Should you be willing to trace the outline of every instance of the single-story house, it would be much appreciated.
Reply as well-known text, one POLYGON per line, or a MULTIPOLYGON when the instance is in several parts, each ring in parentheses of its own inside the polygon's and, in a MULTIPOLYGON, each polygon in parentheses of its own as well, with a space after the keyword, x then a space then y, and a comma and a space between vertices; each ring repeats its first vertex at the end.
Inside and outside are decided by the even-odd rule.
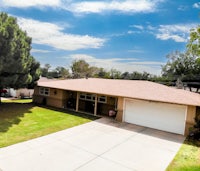
POLYGON ((124 122, 131 123, 143 126, 178 134, 187 135, 189 129, 194 123, 194 119, 197 111, 199 111, 200 101, 200 95, 185 90, 177 89, 149 81, 131 80, 97 79, 99 78, 85 78, 83 79, 55 80, 51 81, 38 81, 37 87, 35 87, 33 100, 34 102, 55 107, 71 109, 76 111, 88 113, 95 115, 104 115, 108 116, 116 112, 116 120, 124 122))

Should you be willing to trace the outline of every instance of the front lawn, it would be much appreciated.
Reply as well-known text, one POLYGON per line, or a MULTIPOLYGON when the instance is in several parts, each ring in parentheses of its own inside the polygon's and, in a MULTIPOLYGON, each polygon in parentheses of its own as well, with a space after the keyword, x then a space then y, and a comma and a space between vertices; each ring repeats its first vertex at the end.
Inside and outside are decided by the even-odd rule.
POLYGON ((61 110, 57 110, 53 108, 47 108, 36 106, 29 101, 25 100, 18 100, 16 101, 4 101, 0 106, 0 147, 4 147, 13 144, 31 139, 45 135, 65 129, 85 123, 97 119, 93 116, 85 115, 68 112, 61 110))
POLYGON ((197 142, 185 140, 184 144, 181 147, 173 160, 168 167, 166 171, 200 171, 200 149, 199 142, 197 142))

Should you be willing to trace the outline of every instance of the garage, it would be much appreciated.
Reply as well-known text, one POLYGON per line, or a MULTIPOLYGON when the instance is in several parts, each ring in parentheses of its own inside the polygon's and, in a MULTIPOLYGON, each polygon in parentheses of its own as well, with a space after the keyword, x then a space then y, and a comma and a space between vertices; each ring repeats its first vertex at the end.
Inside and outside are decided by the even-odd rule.
POLYGON ((124 119, 123 117, 124 122, 131 123, 160 130, 175 133, 184 135, 185 127, 185 123, 187 111, 187 106, 174 104, 165 103, 149 101, 141 100, 126 99, 124 105, 124 119))

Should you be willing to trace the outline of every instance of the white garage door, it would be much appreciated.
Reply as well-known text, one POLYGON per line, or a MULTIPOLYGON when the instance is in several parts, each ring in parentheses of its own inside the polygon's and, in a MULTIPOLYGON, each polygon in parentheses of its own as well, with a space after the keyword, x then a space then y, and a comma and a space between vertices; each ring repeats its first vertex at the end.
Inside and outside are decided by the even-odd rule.
POLYGON ((187 107, 182 105, 168 104, 166 103, 152 102, 140 100, 130 100, 126 99, 125 101, 124 120, 126 122, 135 124, 143 126, 157 129, 169 132, 180 134, 184 134, 185 126, 185 121, 186 117, 187 107))

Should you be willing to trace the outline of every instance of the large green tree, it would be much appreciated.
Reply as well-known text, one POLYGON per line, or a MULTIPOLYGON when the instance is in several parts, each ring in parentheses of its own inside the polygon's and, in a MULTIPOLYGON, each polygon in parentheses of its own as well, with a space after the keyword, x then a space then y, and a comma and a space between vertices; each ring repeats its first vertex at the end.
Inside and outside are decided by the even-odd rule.
MULTIPOLYGON (((167 63, 162 68, 162 72, 163 76, 168 78, 170 80, 176 81, 178 78, 182 80, 182 81, 193 82, 200 82, 200 26, 196 27, 198 28, 191 29, 190 33, 190 37, 188 43, 186 47, 186 52, 182 53, 178 52, 178 51, 170 53, 171 54, 167 55, 167 63)), ((199 86, 199 83, 195 83, 198 84, 199 86)))
POLYGON ((193 80, 195 79, 196 67, 196 59, 190 55, 189 55, 186 53, 182 53, 178 51, 174 52, 173 52, 167 55, 167 62, 162 68, 162 75, 172 81, 176 81, 178 78, 184 81, 189 80, 193 80))
POLYGON ((39 71, 39 63, 30 55, 31 45, 31 38, 27 36, 26 32, 22 31, 17 23, 17 19, 13 17, 9 16, 5 13, 0 13, 0 89, 10 87, 15 88, 19 88, 24 87, 33 86, 35 81, 39 79, 40 72, 39 71))
POLYGON ((73 78, 83 78, 89 76, 91 71, 90 69, 90 65, 84 60, 80 59, 82 60, 74 60, 72 63, 71 67, 73 78))
POLYGON ((187 53, 188 53, 194 57, 199 58, 200 56, 200 26, 196 26, 198 27, 196 28, 191 29, 190 33, 190 37, 189 41, 187 45, 187 53))

